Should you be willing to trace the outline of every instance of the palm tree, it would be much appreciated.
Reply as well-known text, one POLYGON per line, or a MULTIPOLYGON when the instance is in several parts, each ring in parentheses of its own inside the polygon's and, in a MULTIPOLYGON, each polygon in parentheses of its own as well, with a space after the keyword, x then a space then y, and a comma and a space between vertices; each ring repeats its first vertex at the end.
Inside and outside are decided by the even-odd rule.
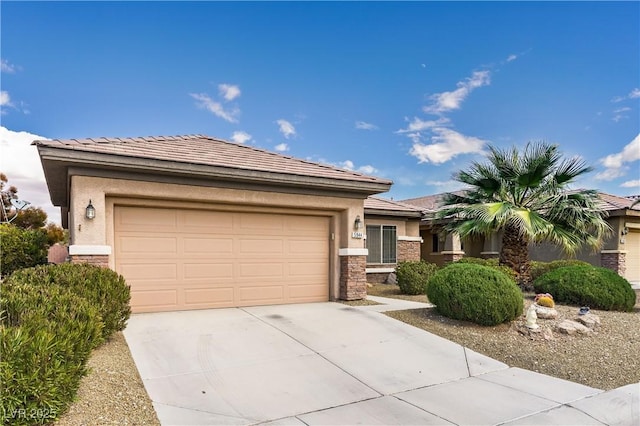
POLYGON ((585 244, 595 250, 600 247, 604 238, 610 231, 605 212, 598 207, 599 199, 596 190, 569 190, 568 185, 580 176, 593 170, 578 158, 562 159, 557 146, 544 143, 528 143, 522 153, 515 147, 503 150, 490 146, 487 164, 474 162, 467 171, 459 171, 453 178, 471 188, 457 194, 446 194, 443 199, 443 208, 435 217, 449 219, 445 230, 458 233, 462 237, 489 234, 502 231, 502 243, 499 262, 510 267, 518 274, 520 284, 524 289, 530 284, 528 244, 546 241, 557 245, 571 256, 585 244))

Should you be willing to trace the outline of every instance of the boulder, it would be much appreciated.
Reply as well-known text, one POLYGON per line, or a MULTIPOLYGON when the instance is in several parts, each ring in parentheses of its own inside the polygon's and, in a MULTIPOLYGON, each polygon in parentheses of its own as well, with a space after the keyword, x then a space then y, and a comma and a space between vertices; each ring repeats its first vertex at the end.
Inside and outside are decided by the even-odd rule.
POLYGON ((588 335, 594 332, 593 330, 576 321, 570 320, 564 320, 555 326, 558 332, 569 335, 577 335, 575 334, 588 335))
POLYGON ((574 320, 582 324, 590 329, 594 329, 600 326, 601 324, 600 318, 596 315, 590 313, 586 313, 588 314, 577 316, 574 320))
POLYGON ((542 306, 535 304, 534 303, 535 310, 538 318, 541 319, 556 319, 558 315, 557 309, 542 306))
POLYGON ((389 284, 397 284, 397 277, 395 272, 391 272, 388 276, 386 280, 386 283, 389 284))

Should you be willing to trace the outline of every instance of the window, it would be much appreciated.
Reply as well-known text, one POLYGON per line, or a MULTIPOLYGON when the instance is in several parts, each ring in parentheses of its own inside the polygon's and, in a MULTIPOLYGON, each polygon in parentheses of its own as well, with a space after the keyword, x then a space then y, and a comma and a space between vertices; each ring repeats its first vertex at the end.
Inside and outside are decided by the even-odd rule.
POLYGON ((394 264, 397 262, 396 255, 396 246, 397 242, 396 231, 396 226, 380 225, 366 225, 366 231, 367 237, 366 242, 366 246, 368 250, 367 263, 374 264, 394 264))
POLYGON ((433 234, 432 237, 432 252, 434 253, 438 253, 439 251, 439 235, 437 234, 433 234))

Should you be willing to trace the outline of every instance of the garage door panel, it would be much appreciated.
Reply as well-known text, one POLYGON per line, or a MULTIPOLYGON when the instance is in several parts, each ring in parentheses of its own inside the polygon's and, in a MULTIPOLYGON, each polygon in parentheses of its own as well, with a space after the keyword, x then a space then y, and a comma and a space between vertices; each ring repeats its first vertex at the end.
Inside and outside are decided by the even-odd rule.
POLYGON ((234 248, 234 240, 230 237, 225 238, 213 237, 201 237, 197 238, 191 237, 184 237, 183 240, 184 253, 192 255, 213 254, 233 254, 234 248))
POLYGON ((116 270, 124 275, 132 289, 132 311, 141 312, 258 305, 329 300, 329 218, 325 217, 221 211, 199 211, 115 206, 115 256, 116 270), (155 225, 141 229, 149 216, 155 225))
POLYGON ((156 231, 160 229, 171 232, 178 229, 178 220, 177 211, 169 209, 159 209, 135 207, 130 207, 125 210, 120 212, 116 219, 116 226, 121 231, 131 231, 138 232, 142 230, 147 230, 156 231))
POLYGON ((260 254, 265 256, 282 255, 284 252, 284 243, 281 237, 249 238, 239 237, 239 254, 260 254))
POLYGON ((233 280, 234 274, 234 267, 233 263, 190 263, 188 264, 184 264, 183 271, 185 280, 194 279, 205 279, 213 281, 225 280, 226 281, 233 280))
POLYGON ((254 286, 240 287, 238 293, 240 303, 255 303, 257 304, 269 302, 276 303, 281 303, 284 298, 284 289, 282 285, 277 285, 275 286, 254 286))
POLYGON ((238 278, 241 279, 247 278, 256 279, 280 278, 283 276, 284 268, 282 264, 278 263, 264 263, 241 261, 238 270, 238 278))
POLYGON ((125 263, 121 264, 119 272, 128 279, 126 281, 157 280, 166 280, 175 281, 178 277, 178 270, 176 264, 158 263, 139 263, 125 263))
POLYGON ((223 287, 221 288, 189 288, 184 290, 185 305, 190 306, 203 305, 206 307, 224 307, 232 305, 234 301, 234 287, 223 287))
POLYGON ((161 237, 123 236, 119 238, 120 249, 121 253, 128 254, 170 254, 175 255, 178 250, 178 241, 176 237, 161 237))
POLYGON ((178 304, 178 291, 174 289, 169 290, 134 291, 131 292, 131 303, 132 307, 136 307, 136 312, 148 312, 160 310, 169 310, 178 304))
POLYGON ((181 223, 181 229, 188 231, 195 229, 198 232, 211 232, 219 234, 233 234, 233 226, 234 216, 226 212, 220 212, 191 210, 183 212, 181 223))

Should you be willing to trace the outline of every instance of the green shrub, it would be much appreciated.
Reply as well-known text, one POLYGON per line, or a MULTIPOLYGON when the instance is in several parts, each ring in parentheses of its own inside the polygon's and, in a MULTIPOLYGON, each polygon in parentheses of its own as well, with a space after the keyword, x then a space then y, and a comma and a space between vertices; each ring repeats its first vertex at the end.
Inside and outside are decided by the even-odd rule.
POLYGON ((420 260, 422 261, 410 261, 400 262, 396 268, 397 282, 401 292, 404 294, 412 295, 425 294, 428 281, 438 268, 437 265, 420 260))
POLYGON ((558 260, 550 262, 532 261, 530 263, 530 273, 532 282, 539 278, 541 276, 548 272, 562 267, 571 266, 592 266, 589 263, 582 261, 574 259, 567 260, 558 260))
POLYGON ((517 273, 511 268, 505 265, 499 265, 499 259, 495 258, 486 259, 471 257, 464 257, 456 261, 455 263, 459 263, 476 264, 486 266, 494 269, 503 273, 515 282, 517 282, 517 273))
POLYGON ((74 398, 81 379, 86 373, 86 363, 92 350, 102 342, 100 315, 91 303, 68 290, 59 286, 37 287, 26 284, 4 283, 0 300, 3 309, 0 319, 0 380, 2 388, 2 408, 0 412, 0 421, 4 424, 49 424, 65 411, 74 398))
POLYGON ((100 314, 104 324, 103 331, 103 338, 108 338, 115 332, 124 329, 131 313, 130 304, 130 290, 122 276, 109 269, 87 264, 66 264, 40 266, 17 271, 7 278, 7 283, 22 283, 38 287, 57 285, 63 287, 68 288, 76 294, 85 298, 94 305, 100 314))
POLYGON ((538 278, 534 283, 534 287, 537 292, 551 293, 558 302, 590 307, 603 310, 632 311, 636 301, 636 295, 628 281, 613 271, 605 268, 595 267, 589 265, 565 266, 564 267, 553 270, 538 278))
POLYGON ((19 228, 11 224, 0 224, 0 275, 6 276, 19 269, 31 267, 42 264, 46 264, 48 251, 46 231, 41 229, 27 230, 19 228))
POLYGON ((523 311, 523 296, 517 284, 504 274, 490 267, 469 263, 452 263, 434 274, 427 288, 427 295, 430 301, 436 305, 436 310, 443 315, 451 318, 470 321, 482 325, 494 325, 513 320, 521 315, 523 311))

